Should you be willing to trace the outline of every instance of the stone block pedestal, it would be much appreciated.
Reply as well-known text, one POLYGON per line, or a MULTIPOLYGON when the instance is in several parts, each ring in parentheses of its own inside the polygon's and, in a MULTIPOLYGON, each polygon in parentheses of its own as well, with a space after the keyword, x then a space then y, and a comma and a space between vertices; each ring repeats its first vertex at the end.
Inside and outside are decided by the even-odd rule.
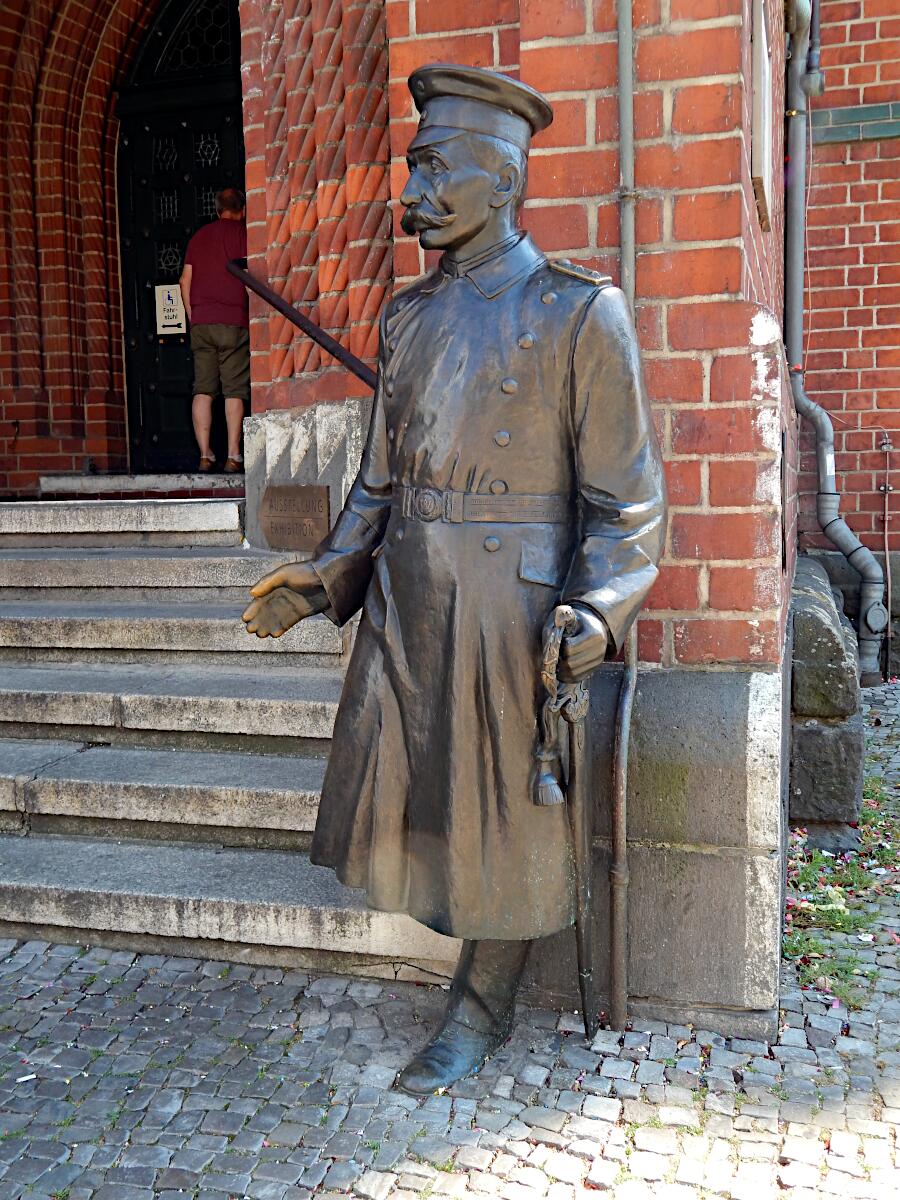
MULTIPOLYGON (((371 406, 371 401, 349 399, 339 403, 321 403, 307 409, 277 410, 252 415, 244 420, 246 500, 245 536, 252 547, 268 549, 259 514, 263 493, 268 485, 324 485, 328 487, 330 515, 333 524, 356 474, 365 440, 371 406)), ((285 558, 304 556, 285 552, 285 558)))
POLYGON ((859 844, 857 827, 862 801, 865 745, 864 725, 861 714, 856 639, 852 628, 836 604, 829 578, 822 566, 813 559, 801 558, 797 567, 791 607, 793 622, 792 734, 790 781, 790 822, 806 828, 810 845, 833 851, 853 849, 859 844))

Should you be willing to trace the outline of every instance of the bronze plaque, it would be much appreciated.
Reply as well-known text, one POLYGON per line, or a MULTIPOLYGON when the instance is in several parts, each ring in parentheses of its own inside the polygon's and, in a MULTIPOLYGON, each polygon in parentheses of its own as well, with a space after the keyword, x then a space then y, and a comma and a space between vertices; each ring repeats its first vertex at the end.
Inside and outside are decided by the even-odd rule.
POLYGON ((263 494, 260 509, 260 522, 265 539, 271 549, 288 550, 313 550, 330 530, 328 488, 323 485, 281 485, 267 487, 263 494))

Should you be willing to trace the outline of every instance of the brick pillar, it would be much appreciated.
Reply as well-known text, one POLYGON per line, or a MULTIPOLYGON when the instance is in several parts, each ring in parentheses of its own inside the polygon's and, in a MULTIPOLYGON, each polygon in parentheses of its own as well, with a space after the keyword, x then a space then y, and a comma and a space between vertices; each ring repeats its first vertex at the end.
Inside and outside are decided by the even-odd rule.
MULTIPOLYGON (((643 653, 666 663, 780 664, 788 582, 782 566, 781 430, 790 407, 780 339, 781 268, 782 227, 779 198, 770 233, 762 231, 750 182, 749 43, 741 0, 719 0, 707 6, 694 0, 670 0, 670 24, 661 22, 658 3, 643 4, 636 54, 636 181, 639 192, 637 294, 648 390, 656 407, 671 491, 672 511, 664 566, 643 631, 643 653)), ((776 102, 772 133, 774 163, 780 162, 782 114, 776 102)), ((783 54, 775 37, 772 79, 781 82, 783 54)))

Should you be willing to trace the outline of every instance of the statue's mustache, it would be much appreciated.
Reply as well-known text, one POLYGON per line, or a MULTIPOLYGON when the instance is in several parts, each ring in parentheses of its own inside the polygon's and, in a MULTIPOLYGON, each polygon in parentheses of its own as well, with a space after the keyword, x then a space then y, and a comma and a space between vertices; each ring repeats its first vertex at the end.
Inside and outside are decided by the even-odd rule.
POLYGON ((406 209, 401 219, 401 226, 407 234, 417 233, 427 229, 440 229, 449 226, 456 218, 456 214, 451 212, 440 214, 428 204, 420 204, 406 209))

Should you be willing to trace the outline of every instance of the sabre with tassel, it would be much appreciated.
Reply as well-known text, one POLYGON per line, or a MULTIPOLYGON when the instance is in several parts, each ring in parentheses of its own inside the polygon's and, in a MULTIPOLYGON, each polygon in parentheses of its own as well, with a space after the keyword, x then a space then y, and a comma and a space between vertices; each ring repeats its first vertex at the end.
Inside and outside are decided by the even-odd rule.
POLYGON ((537 766, 533 797, 535 805, 544 806, 566 803, 574 848, 576 917, 575 926, 580 995, 586 1036, 592 1040, 599 1027, 599 1007, 595 992, 593 965, 592 861, 593 813, 586 784, 585 728, 590 696, 585 682, 559 683, 558 664, 563 637, 578 631, 578 614, 569 605, 558 605, 544 630, 541 676, 546 695, 540 714, 541 735, 536 756, 537 766), (568 730, 568 771, 565 796, 562 789, 561 716, 568 730))

